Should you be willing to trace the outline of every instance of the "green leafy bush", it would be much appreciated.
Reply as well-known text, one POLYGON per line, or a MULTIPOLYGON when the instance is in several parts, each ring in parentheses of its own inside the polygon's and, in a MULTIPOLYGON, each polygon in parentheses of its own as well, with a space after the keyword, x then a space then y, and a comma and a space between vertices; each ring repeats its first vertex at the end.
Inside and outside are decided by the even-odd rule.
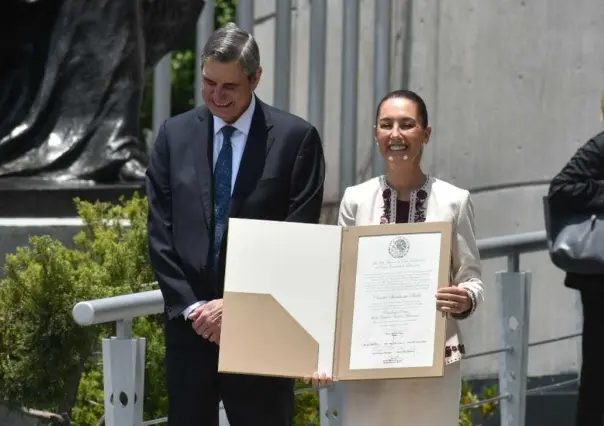
MULTIPOLYGON (((85 224, 81 231, 74 237, 74 248, 69 248, 48 236, 35 236, 30 238, 28 246, 18 248, 15 254, 8 255, 4 267, 5 276, 0 283, 0 396, 12 406, 36 408, 58 413, 69 412, 78 401, 72 416, 74 420, 84 419, 80 424, 94 424, 102 408, 94 404, 102 404, 101 368, 99 361, 100 339, 112 333, 112 325, 81 327, 74 322, 71 314, 74 305, 79 301, 137 292, 154 278, 147 258, 146 227, 147 200, 137 195, 130 200, 117 205, 102 203, 93 204, 76 200, 78 211, 85 224)), ((151 336, 148 362, 161 360, 163 356, 154 349, 161 344, 161 328, 158 318, 149 317, 136 320, 135 330, 140 336, 151 336)), ((149 392, 151 407, 160 406, 153 392, 149 392)), ((151 378, 155 379, 157 368, 149 368, 151 378)), ((148 388, 162 386, 152 382, 148 388)))
MULTIPOLYGON (((482 424, 475 425, 472 420, 476 418, 482 421, 485 421, 495 413, 497 406, 496 402, 487 402, 472 408, 462 408, 460 411, 459 426, 481 426, 482 424)), ((496 386, 493 386, 484 388, 480 396, 474 393, 469 383, 463 380, 462 385, 462 390, 460 398, 460 405, 474 404, 482 400, 492 399, 498 395, 498 391, 496 386)))
MULTIPOLYGON (((32 237, 31 246, 18 249, 17 253, 8 257, 5 268, 6 277, 0 284, 0 386, 2 397, 18 405, 55 406, 55 411, 70 404, 68 400, 63 400, 69 379, 79 375, 81 363, 91 356, 97 341, 98 331, 91 328, 83 328, 76 326, 70 314, 72 306, 80 300, 105 296, 111 292, 100 284, 102 272, 91 261, 87 253, 68 250, 62 244, 47 237, 32 237)), ((69 397, 74 398, 72 388, 69 397)))

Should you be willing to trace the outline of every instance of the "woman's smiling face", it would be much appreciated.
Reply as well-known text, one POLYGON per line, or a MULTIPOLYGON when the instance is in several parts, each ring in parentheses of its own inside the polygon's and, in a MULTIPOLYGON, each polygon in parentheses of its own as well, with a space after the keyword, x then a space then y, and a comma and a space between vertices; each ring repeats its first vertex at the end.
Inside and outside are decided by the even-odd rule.
POLYGON ((424 128, 417 104, 413 101, 403 97, 396 97, 385 100, 382 104, 379 110, 376 126, 376 137, 382 157, 390 162, 398 162, 411 160, 412 163, 421 158, 421 152, 424 144, 427 143, 431 130, 430 126, 424 128))

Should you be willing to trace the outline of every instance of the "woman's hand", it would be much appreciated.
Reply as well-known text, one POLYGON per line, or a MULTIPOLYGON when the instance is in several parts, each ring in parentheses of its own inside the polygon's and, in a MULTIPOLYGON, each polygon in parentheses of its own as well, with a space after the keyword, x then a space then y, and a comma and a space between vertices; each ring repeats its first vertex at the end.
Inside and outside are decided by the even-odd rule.
POLYGON ((439 311, 447 313, 461 314, 466 312, 472 308, 472 301, 468 292, 466 289, 455 286, 448 286, 450 287, 439 288, 436 297, 436 304, 439 311))
POLYGON ((328 376, 324 373, 320 373, 316 372, 311 376, 306 376, 303 381, 307 384, 311 382, 312 380, 312 386, 315 387, 322 387, 331 385, 333 382, 332 376, 328 376))

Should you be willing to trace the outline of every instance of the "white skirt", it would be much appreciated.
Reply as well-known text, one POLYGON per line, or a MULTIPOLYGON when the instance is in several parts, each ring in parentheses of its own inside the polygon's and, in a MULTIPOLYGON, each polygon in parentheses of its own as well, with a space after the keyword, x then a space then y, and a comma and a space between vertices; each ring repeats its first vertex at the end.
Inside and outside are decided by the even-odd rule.
POLYGON ((342 399, 339 414, 343 426, 458 426, 459 420, 461 385, 461 378, 460 361, 445 366, 445 373, 443 377, 396 380, 359 381, 342 383, 337 384, 341 389, 342 399))

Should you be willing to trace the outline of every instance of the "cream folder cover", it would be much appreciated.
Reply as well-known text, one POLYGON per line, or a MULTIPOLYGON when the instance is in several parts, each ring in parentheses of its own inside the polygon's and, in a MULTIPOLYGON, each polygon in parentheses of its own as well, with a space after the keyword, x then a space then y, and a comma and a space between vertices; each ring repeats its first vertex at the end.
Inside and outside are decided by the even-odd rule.
POLYGON ((333 368, 334 340, 340 266, 340 249, 342 228, 337 226, 240 219, 229 219, 227 263, 225 277, 223 317, 219 364, 219 371, 301 377, 319 370, 331 373, 333 368))

